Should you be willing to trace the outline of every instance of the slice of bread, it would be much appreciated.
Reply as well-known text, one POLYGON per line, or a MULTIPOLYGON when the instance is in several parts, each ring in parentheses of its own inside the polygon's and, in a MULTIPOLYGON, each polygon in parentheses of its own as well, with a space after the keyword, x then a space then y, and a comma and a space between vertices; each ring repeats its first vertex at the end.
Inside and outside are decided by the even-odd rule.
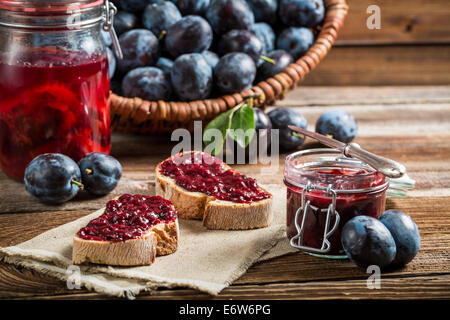
POLYGON ((123 266, 151 265, 155 260, 156 256, 157 238, 155 233, 151 231, 146 234, 141 238, 127 240, 118 242, 106 241, 87 240, 79 238, 76 234, 74 238, 72 260, 73 264, 79 264, 90 263, 123 266))
POLYGON ((75 234, 73 241, 73 249, 72 260, 73 264, 91 263, 121 266, 130 266, 151 265, 157 256, 167 255, 176 252, 178 245, 179 233, 178 218, 174 221, 167 223, 163 222, 153 226, 139 238, 135 238, 122 241, 88 240, 84 239, 75 234))
MULTIPOLYGON (((215 197, 199 192, 192 192, 176 184, 176 180, 163 174, 159 171, 164 160, 156 168, 156 194, 174 203, 176 209, 179 213, 179 217, 186 219, 195 219, 202 220, 205 227, 209 229, 234 230, 241 230, 259 228, 263 228, 269 226, 273 219, 272 206, 273 196, 262 200, 249 203, 241 203, 216 199, 215 197)), ((222 163, 224 170, 231 170, 238 173, 226 164, 222 163)), ((258 187, 264 193, 271 194, 262 188, 258 187)), ((172 159, 172 156, 164 161, 172 159)))

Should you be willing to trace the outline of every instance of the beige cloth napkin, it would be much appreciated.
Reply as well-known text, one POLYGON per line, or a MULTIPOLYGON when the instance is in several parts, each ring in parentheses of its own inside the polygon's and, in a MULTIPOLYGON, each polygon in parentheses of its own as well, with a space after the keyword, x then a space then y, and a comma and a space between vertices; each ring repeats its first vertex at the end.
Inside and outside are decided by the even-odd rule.
POLYGON ((270 227, 256 230, 236 231, 206 230, 200 221, 180 220, 180 237, 178 250, 174 254, 157 258, 153 265, 137 267, 117 267, 93 265, 77 267, 71 265, 73 235, 95 217, 103 213, 102 209, 77 220, 48 231, 30 240, 17 245, 0 249, 0 260, 32 269, 42 273, 49 274, 66 281, 71 288, 81 286, 101 293, 115 296, 132 298, 140 292, 154 289, 158 287, 188 287, 216 295, 244 273, 254 263, 260 259, 265 260, 294 251, 288 244, 285 234, 286 194, 285 188, 278 185, 263 186, 274 195, 273 209, 274 213, 274 221, 270 227))

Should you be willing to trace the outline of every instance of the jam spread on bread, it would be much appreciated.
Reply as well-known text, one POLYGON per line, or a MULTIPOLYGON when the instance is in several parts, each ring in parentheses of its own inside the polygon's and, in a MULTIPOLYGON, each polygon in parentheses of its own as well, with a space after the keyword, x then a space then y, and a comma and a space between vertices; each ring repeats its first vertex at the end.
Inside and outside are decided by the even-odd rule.
POLYGON ((187 154, 179 154, 163 162, 160 167, 160 173, 175 180, 176 184, 191 192, 200 192, 214 197, 219 200, 241 203, 250 203, 270 198, 270 194, 262 190, 258 186, 255 179, 250 178, 231 169, 225 168, 221 160, 206 153, 189 153, 187 154))
POLYGON ((90 221, 87 226, 82 228, 78 233, 78 237, 86 240, 109 241, 123 241, 142 237, 151 227, 161 223, 169 223, 175 221, 178 214, 171 202, 161 197, 157 196, 133 195, 125 194, 116 200, 112 200, 107 203, 105 213, 99 217, 90 221))

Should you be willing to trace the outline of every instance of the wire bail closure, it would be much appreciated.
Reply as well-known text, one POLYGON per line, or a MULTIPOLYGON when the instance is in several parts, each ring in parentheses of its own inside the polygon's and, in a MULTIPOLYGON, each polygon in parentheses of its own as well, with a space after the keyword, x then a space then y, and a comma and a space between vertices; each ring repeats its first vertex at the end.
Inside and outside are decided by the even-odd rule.
POLYGON ((294 220, 298 234, 290 239, 290 244, 295 248, 312 252, 321 254, 329 252, 331 248, 331 245, 328 239, 336 230, 339 225, 340 217, 336 209, 336 191, 329 185, 325 187, 314 185, 309 182, 302 191, 302 205, 296 212, 294 220), (326 212, 327 214, 326 218, 322 244, 320 249, 302 245, 303 235, 305 230, 306 218, 310 209, 320 214, 326 212), (332 201, 327 209, 320 209, 310 204, 310 200, 306 201, 306 193, 312 190, 320 190, 325 192, 332 197, 332 201), (335 218, 335 222, 333 227, 329 231, 331 218, 333 215, 335 218), (303 214, 301 225, 298 222, 300 212, 304 213, 303 214), (294 242, 298 239, 297 243, 294 242))
POLYGON ((105 16, 104 22, 102 26, 102 29, 107 32, 109 32, 112 42, 115 51, 117 56, 119 59, 123 59, 123 55, 119 42, 118 38, 113 26, 114 21, 114 17, 117 13, 117 9, 114 4, 109 2, 109 0, 105 0, 104 8, 105 16))

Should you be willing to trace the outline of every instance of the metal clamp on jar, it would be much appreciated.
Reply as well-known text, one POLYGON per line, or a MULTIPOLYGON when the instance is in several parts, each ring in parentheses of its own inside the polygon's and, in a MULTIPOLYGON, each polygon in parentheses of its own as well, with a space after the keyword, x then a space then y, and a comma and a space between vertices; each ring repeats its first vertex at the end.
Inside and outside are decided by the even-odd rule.
POLYGON ((324 254, 330 251, 331 245, 328 239, 334 232, 339 225, 340 217, 336 209, 336 191, 332 189, 331 184, 327 188, 315 185, 312 185, 309 181, 307 185, 301 192, 302 201, 302 205, 295 214, 294 222, 298 233, 290 239, 290 244, 294 247, 316 253, 324 254), (325 224, 322 243, 320 249, 302 245, 302 240, 305 229, 305 223, 309 210, 311 209, 319 214, 326 213, 325 224), (321 190, 326 192, 326 194, 330 196, 332 200, 330 205, 325 210, 312 205, 310 200, 306 200, 306 194, 312 190, 321 190), (334 218, 334 224, 330 231, 330 225, 331 218, 334 218), (301 225, 297 224, 301 214, 302 220, 301 225))

